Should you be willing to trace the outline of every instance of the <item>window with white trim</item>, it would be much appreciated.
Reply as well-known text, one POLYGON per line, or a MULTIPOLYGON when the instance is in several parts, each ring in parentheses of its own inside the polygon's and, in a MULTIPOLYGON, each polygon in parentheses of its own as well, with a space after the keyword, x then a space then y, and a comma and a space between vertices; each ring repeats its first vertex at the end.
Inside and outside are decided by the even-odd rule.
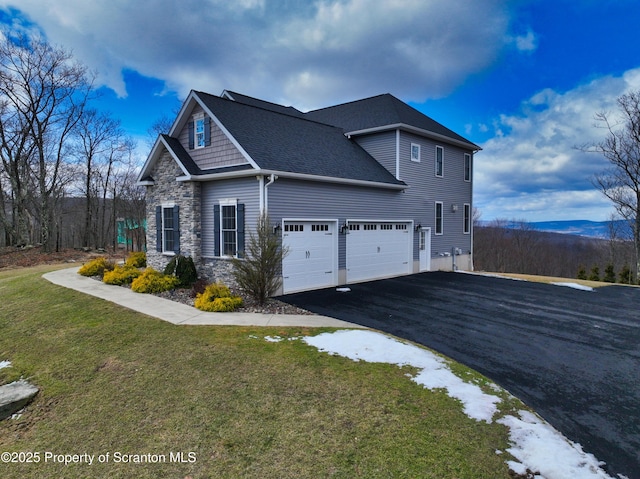
POLYGON ((172 203, 166 203, 156 206, 156 251, 165 254, 177 254, 180 250, 179 210, 179 206, 172 203))
POLYGON ((422 161, 421 160, 421 149, 420 145, 415 143, 411 143, 411 161, 418 162, 422 161))
POLYGON ((435 202, 435 235, 443 235, 443 202, 435 202))
POLYGON ((195 148, 201 148, 205 146, 205 123, 204 116, 195 118, 195 148))
POLYGON ((439 177, 443 177, 443 172, 444 152, 444 148, 441 146, 436 146, 435 165, 435 176, 439 177))
POLYGON ((162 242, 163 246, 163 252, 174 252, 174 233, 175 227, 173 219, 173 205, 170 207, 162 207, 162 226, 163 238, 162 242))
POLYGON ((463 233, 466 234, 470 234, 471 224, 471 208, 470 204, 464 204, 463 209, 463 233))
POLYGON ((237 214, 236 203, 232 204, 221 204, 221 232, 222 256, 235 256, 237 253, 237 214))
POLYGON ((471 155, 465 152, 464 157, 464 181, 470 182, 471 180, 471 155))

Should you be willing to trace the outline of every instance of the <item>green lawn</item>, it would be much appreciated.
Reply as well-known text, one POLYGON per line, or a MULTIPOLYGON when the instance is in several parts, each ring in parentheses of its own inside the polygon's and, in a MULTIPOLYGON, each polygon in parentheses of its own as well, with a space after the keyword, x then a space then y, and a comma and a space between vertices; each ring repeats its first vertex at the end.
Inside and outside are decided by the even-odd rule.
MULTIPOLYGON (((265 335, 296 336, 317 334, 327 329, 176 326, 52 284, 39 276, 50 267, 0 272, 0 360, 10 360, 13 366, 0 370, 0 384, 25 376, 42 390, 20 418, 0 422, 0 452, 39 452, 40 463, 0 463, 1 478, 326 478, 484 478, 489 479, 510 478, 503 452, 507 446, 507 431, 504 426, 476 421, 465 416, 459 403, 441 391, 432 392, 409 380, 410 368, 360 362, 325 354, 299 340, 272 343, 263 339, 265 335), (59 464, 48 454, 86 454, 94 454, 94 464, 59 464), (152 458, 160 463, 116 462, 117 453, 132 460, 152 458), (175 462, 176 453, 183 453, 183 462, 175 462)), ((472 377, 466 368, 456 365, 454 370, 463 377, 472 377)), ((502 407, 523 407, 507 400, 502 407)))

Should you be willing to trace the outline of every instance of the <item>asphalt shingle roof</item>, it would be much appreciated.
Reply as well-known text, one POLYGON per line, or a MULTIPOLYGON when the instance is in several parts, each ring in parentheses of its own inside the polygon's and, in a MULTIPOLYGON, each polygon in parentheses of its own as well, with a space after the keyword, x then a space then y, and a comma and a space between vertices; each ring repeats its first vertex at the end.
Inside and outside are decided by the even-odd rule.
POLYGON ((312 120, 340 127, 346 132, 353 132, 392 125, 405 124, 440 135, 468 144, 470 148, 477 149, 476 145, 424 114, 403 102, 390 94, 384 94, 373 97, 312 111, 305 113, 305 117, 312 120))
POLYGON ((354 141, 347 138, 341 128, 313 121, 283 112, 276 108, 266 108, 246 103, 241 100, 235 101, 201 92, 194 92, 204 104, 218 119, 258 165, 262 169, 335 178, 404 185, 354 141))

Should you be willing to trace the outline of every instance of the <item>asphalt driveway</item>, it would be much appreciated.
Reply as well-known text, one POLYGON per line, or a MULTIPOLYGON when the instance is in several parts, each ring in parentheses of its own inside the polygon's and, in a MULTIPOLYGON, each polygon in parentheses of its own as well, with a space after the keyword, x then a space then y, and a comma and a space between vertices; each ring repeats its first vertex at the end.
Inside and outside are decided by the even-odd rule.
POLYGON ((526 403, 566 436, 606 463, 605 469, 613 476, 623 474, 632 479, 640 479, 640 288, 610 286, 590 292, 565 287, 458 273, 434 272, 380 281, 350 285, 351 292, 343 293, 330 289, 286 295, 280 299, 318 313, 378 329, 432 348, 483 373, 526 403))

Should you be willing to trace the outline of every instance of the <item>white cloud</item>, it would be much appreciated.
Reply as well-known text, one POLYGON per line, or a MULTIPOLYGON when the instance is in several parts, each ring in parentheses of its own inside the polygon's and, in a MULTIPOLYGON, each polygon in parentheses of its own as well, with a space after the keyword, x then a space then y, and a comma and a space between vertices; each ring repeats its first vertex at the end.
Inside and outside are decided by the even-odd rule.
POLYGON ((132 2, 107 0, 51 2, 38 0, 0 0, 0 6, 17 8, 42 28, 51 42, 72 49, 75 56, 99 73, 99 80, 125 97, 127 88, 122 77, 122 69, 135 70, 143 75, 166 80, 168 87, 184 96, 192 88, 218 93, 227 88, 264 98, 310 108, 389 91, 409 101, 420 101, 445 95, 463 82, 468 75, 480 71, 495 60, 509 43, 510 12, 497 0, 477 0, 471 8, 466 0, 435 1, 401 0, 374 2, 363 0, 320 0, 313 2, 246 0, 229 2, 225 0, 132 2))
POLYGON ((601 111, 616 112, 616 97, 627 91, 640 88, 640 69, 633 69, 618 77, 603 77, 563 93, 548 89, 538 92, 522 104, 520 114, 500 116, 493 125, 494 137, 481 145, 484 149, 477 157, 475 165, 475 205, 482 211, 484 221, 494 218, 523 218, 533 221, 551 219, 584 219, 605 220, 612 209, 611 204, 592 185, 590 178, 608 165, 600 155, 582 152, 578 147, 600 141, 605 132, 595 127, 595 114, 601 111))
POLYGON ((526 34, 513 37, 510 39, 517 49, 522 52, 532 52, 536 50, 538 46, 538 41, 537 37, 532 30, 528 30, 526 34))

